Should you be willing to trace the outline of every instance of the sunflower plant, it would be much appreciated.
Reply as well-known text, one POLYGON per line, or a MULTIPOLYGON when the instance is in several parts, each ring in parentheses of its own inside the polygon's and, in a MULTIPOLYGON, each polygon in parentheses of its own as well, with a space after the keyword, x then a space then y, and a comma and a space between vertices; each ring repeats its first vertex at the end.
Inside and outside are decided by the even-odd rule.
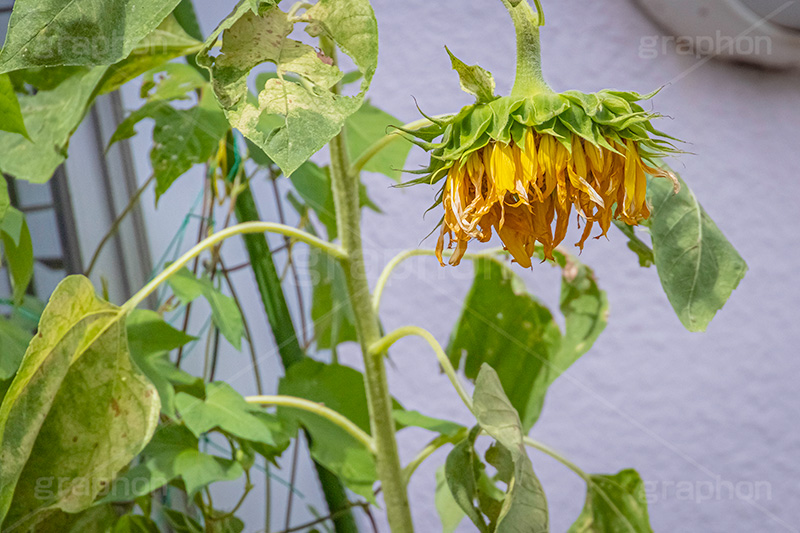
POLYGON ((580 227, 578 250, 591 238, 625 239, 643 267, 655 266, 670 303, 687 330, 702 331, 734 291, 748 267, 664 158, 681 154, 681 142, 654 127, 660 116, 641 105, 656 96, 616 90, 554 92, 543 77, 539 35, 546 19, 540 1, 501 0, 512 19, 517 40, 517 77, 509 95, 499 96, 489 71, 463 62, 447 49, 463 89, 476 97, 475 103, 446 116, 427 116, 404 125, 366 99, 378 60, 378 26, 369 0, 321 0, 282 6, 278 0, 242 0, 209 36, 202 34, 191 0, 118 0, 90 6, 61 0, 16 0, 0 59, 0 169, 9 179, 0 180, 0 237, 12 289, 0 322, 0 522, 3 531, 317 531, 356 532, 385 521, 392 532, 455 530, 462 521, 482 532, 549 532, 548 503, 530 452, 557 460, 586 482, 585 505, 569 532, 652 532, 642 480, 633 468, 610 474, 590 474, 529 434, 541 413, 548 387, 592 346, 608 323, 608 302, 591 269, 563 244, 573 226, 580 227), (33 248, 25 214, 10 201, 19 182, 45 183, 67 158, 69 141, 97 99, 137 80, 142 105, 124 117, 108 140, 110 153, 136 135, 139 122, 152 121, 151 176, 114 221, 84 269, 63 279, 44 304, 32 295, 33 248), (203 169, 198 211, 186 215, 199 220, 198 240, 189 250, 162 258, 149 282, 133 294, 96 294, 97 266, 105 248, 151 186, 160 208, 170 209, 172 186, 196 167, 203 169), (413 143, 429 153, 431 163, 397 186, 434 187, 434 211, 441 215, 436 246, 399 253, 370 285, 362 239, 362 210, 378 210, 360 176, 364 170, 397 179, 413 143), (380 303, 396 267, 418 255, 445 266, 473 262, 476 276, 447 347, 421 326, 411 325, 386 333, 380 323, 380 303), (386 362, 391 346, 411 335, 430 345, 430 367, 444 372, 456 394, 470 413, 469 425, 455 422, 404 408, 390 390, 386 362), (413 523, 412 507, 427 503, 409 496, 408 485, 418 468, 442 447, 449 453, 437 472, 435 504, 443 524, 413 523), (306 523, 292 522, 299 441, 306 443, 325 502, 306 523), (250 294, 259 297, 282 371, 264 374, 257 334, 242 304, 250 294), (526 288, 525 279, 544 268, 561 269, 560 320, 526 288), (216 371, 242 365, 224 358, 223 338, 233 351, 248 350, 255 395, 244 396, 216 371), (397 433, 411 426, 431 432, 430 442, 404 464, 399 457, 397 433), (362 370, 339 363, 339 350, 350 342, 361 348, 362 370), (240 238, 249 261, 233 268, 224 242, 240 238), (308 246, 310 272, 301 271, 294 250, 308 246), (242 492, 233 504, 220 504, 230 485, 239 482, 242 492), (288 487, 283 508, 272 497, 276 478, 288 487), (206 351, 202 365, 191 365, 190 354, 198 343, 206 351), (263 482, 267 504, 253 503, 251 490, 263 482), (271 211, 262 219, 264 189, 272 190, 271 211), (203 326, 190 319, 197 305, 208 314, 203 326), (327 148, 327 165, 312 157, 327 148), (295 281, 296 295, 285 284, 287 275, 295 281), (253 504, 265 520, 252 521, 253 504), (312 309, 303 307, 310 286, 312 309))

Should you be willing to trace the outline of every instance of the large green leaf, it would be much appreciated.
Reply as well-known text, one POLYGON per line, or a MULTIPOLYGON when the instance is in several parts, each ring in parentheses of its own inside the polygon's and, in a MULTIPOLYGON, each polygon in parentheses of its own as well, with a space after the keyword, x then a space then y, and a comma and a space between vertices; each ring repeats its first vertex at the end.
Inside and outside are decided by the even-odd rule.
POLYGON ((0 54, 0 73, 33 67, 72 65, 110 65, 126 58, 138 43, 155 29, 176 6, 180 0, 16 0, 12 13, 5 44, 0 54))
POLYGON ((487 533, 489 529, 480 509, 475 503, 478 498, 478 480, 481 466, 476 452, 474 448, 474 444, 479 432, 479 428, 474 428, 467 438, 455 445, 454 449, 448 454, 445 465, 445 476, 452 498, 462 511, 473 523, 481 533, 487 533))
MULTIPOLYGON (((359 110, 349 117, 345 124, 348 149, 351 160, 355 161, 360 156, 378 139, 382 138, 390 132, 392 128, 403 124, 396 118, 366 101, 359 110)), ((365 166, 364 170, 383 174, 399 182, 412 144, 399 135, 391 143, 373 156, 365 166)))
MULTIPOLYGON (((282 419, 295 420, 307 429, 311 441, 310 446, 313 458, 337 475, 350 490, 370 500, 374 500, 373 486, 377 479, 377 472, 374 457, 368 449, 344 430, 318 415, 295 409, 282 408, 278 411, 282 419)), ((339 365, 326 365, 310 359, 306 359, 291 366, 279 385, 279 394, 299 397, 323 404, 345 416, 365 431, 369 432, 369 418, 363 375, 352 368, 339 365)))
POLYGON ((312 47, 288 37, 294 29, 294 23, 276 6, 262 6, 259 14, 254 13, 248 3, 241 3, 207 40, 205 48, 198 56, 198 63, 209 69, 217 96, 231 123, 274 161, 289 176, 311 156, 327 144, 341 129, 346 119, 360 107, 377 65, 377 25, 369 0, 321 0, 302 15, 312 36, 324 35, 334 40, 345 53, 349 55, 363 76, 360 94, 354 97, 336 95, 331 90, 344 75, 331 60, 312 47), (266 62, 275 64, 277 76, 268 80, 256 99, 252 98, 248 90, 248 75, 253 68, 266 62), (213 58, 210 52, 221 35, 222 43, 220 54, 213 58))
POLYGON ((223 335, 237 350, 241 350, 241 340, 244 334, 244 326, 243 319, 234 299, 223 294, 216 288, 208 277, 197 278, 185 267, 170 278, 168 282, 178 298, 182 303, 187 304, 201 296, 207 300, 211 308, 213 322, 223 335))
POLYGON ((111 140, 111 144, 135 135, 134 125, 147 118, 155 119, 155 126, 153 132, 153 147, 150 153, 150 159, 156 179, 156 194, 159 199, 175 181, 195 165, 206 163, 214 155, 229 129, 229 125, 224 115, 211 94, 204 90, 199 104, 189 109, 177 109, 162 99, 151 100, 138 110, 129 115, 118 127, 111 140))
POLYGON ((110 67, 104 79, 100 89, 101 94, 112 92, 131 80, 148 71, 173 59, 178 57, 195 53, 202 47, 202 43, 188 35, 173 16, 168 16, 160 25, 135 46, 128 57, 110 67))
POLYGON ((571 527, 567 533, 604 533, 609 532, 632 533, 652 533, 648 515, 644 483, 637 472, 633 470, 624 470, 615 475, 590 475, 585 506, 576 522, 571 527))
POLYGON ((91 505, 95 497, 142 448, 153 433, 158 419, 159 399, 153 386, 132 364, 128 353, 125 329, 125 315, 121 309, 97 298, 90 282, 84 277, 70 276, 59 284, 43 314, 38 333, 29 346, 20 368, 0 408, 0 517, 9 528, 18 520, 44 510, 57 508, 69 512, 77 512, 91 505), (49 481, 54 483, 43 492, 41 487, 49 481))
POLYGON ((2 119, 0 122, 0 130, 22 135, 26 137, 28 136, 19 102, 8 74, 0 74, 0 116, 2 119))
POLYGON ((511 533, 523 531, 534 533, 544 533, 549 531, 547 503, 543 489, 534 472, 523 442, 523 429, 517 412, 505 394, 497 373, 489 366, 484 363, 477 378, 473 397, 475 414, 481 429, 494 438, 509 455, 511 466, 505 469, 498 468, 501 479, 508 484, 508 492, 499 514, 495 531, 499 533, 511 533))
POLYGON ((34 260, 33 245, 26 219, 20 211, 14 208, 9 208, 0 226, 0 240, 3 246, 3 254, 6 260, 13 292, 13 299, 17 304, 21 303, 33 276, 34 260))
POLYGON ((591 270, 570 257, 559 257, 564 268, 562 279, 561 310, 565 318, 566 330, 563 336, 550 311, 526 291, 523 280, 505 264, 488 258, 475 261, 475 280, 447 349, 448 356, 456 367, 462 366, 468 378, 476 379, 482 365, 486 362, 495 369, 512 404, 520 414, 525 431, 529 430, 539 417, 547 390, 556 378, 589 349, 606 324, 608 307, 604 293, 598 289, 591 270))
POLYGON ((669 300, 682 323, 690 331, 704 331, 715 315, 723 306, 745 275, 748 268, 746 263, 701 206, 690 189, 680 178, 681 190, 676 195, 669 180, 648 177, 648 200, 652 205, 652 215, 647 223, 652 237, 655 262, 661 282, 669 300))
POLYGON ((36 183, 46 183, 66 158, 70 138, 83 119, 96 95, 96 90, 107 68, 102 66, 89 70, 84 70, 69 77, 51 91, 41 91, 34 95, 21 95, 19 100, 31 141, 17 134, 0 131, 0 145, 4 146, 0 154, 0 171, 18 178, 36 183))

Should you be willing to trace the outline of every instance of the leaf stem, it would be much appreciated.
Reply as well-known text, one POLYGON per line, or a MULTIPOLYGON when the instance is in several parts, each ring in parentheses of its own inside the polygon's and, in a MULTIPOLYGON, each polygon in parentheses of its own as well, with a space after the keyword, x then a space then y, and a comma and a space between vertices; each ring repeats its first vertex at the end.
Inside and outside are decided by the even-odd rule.
POLYGON ((304 399, 287 396, 263 396, 251 396, 245 398, 248 403, 269 406, 278 406, 294 408, 313 413, 330 421, 348 433, 365 446, 371 453, 375 454, 376 450, 375 443, 372 437, 347 418, 339 413, 321 404, 304 399))
POLYGON ((126 313, 133 310, 163 283, 180 270, 194 258, 198 256, 204 251, 233 236, 246 234, 270 232, 288 236, 298 241, 314 246, 339 259, 346 257, 345 252, 339 247, 291 226, 267 222, 249 222, 233 226, 216 233, 199 243, 158 275, 121 307, 126 313))
POLYGON ((423 328, 416 326, 407 326, 398 329, 381 339, 370 347, 372 353, 382 356, 394 343, 405 337, 412 336, 417 336, 422 338, 427 341, 435 353, 440 364, 465 405, 472 411, 473 407, 472 399, 459 379, 456 372, 444 350, 432 334, 423 328))
MULTIPOLYGON (((401 127, 390 132, 383 136, 366 149, 350 167, 349 172, 352 176, 360 173, 372 158, 395 141, 403 139, 403 134, 402 130, 416 130, 424 128, 433 124, 430 120, 424 118, 406 124, 401 127)), ((445 117, 444 116, 439 117, 432 117, 436 119, 445 117)))
POLYGON ((591 484, 592 482, 590 476, 583 470, 573 463, 551 448, 546 445, 534 440, 528 436, 524 436, 523 439, 524 444, 532 448, 539 450, 557 461, 561 463, 587 482, 591 484))
MULTIPOLYGON (((393 258, 384 268, 377 282, 373 297, 373 306, 376 313, 378 312, 383 294, 393 271, 402 263, 408 259, 418 256, 435 256, 434 250, 418 249, 411 249, 400 253, 393 258)), ((465 254, 463 259, 472 260, 478 259, 497 254, 504 253, 504 249, 500 248, 493 248, 482 252, 465 254)), ((454 250, 444 250, 443 257, 451 256, 454 250)))
POLYGON ((466 436, 466 428, 463 434, 460 434, 456 437, 445 435, 440 435, 432 440, 427 446, 420 451, 404 469, 403 472, 406 485, 409 483, 412 476, 416 470, 423 462, 444 445, 458 442, 466 436))

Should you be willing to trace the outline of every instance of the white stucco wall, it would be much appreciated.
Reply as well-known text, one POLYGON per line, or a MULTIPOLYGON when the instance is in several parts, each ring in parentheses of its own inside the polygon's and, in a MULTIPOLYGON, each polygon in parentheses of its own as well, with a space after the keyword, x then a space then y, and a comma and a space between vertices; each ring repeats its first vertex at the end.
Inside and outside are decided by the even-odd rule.
MULTIPOLYGON (((660 34, 629 0, 545 1, 548 23, 542 35, 545 73, 554 89, 592 91, 609 87, 645 92, 667 85, 653 101, 654 109, 673 118, 663 120, 659 127, 689 142, 689 154, 673 162, 705 207, 749 263, 750 273, 705 334, 690 334, 681 327, 662 291, 655 270, 640 269, 621 234, 612 231, 609 241, 590 241, 581 259, 594 268, 611 304, 610 323, 594 349, 553 386, 542 417, 532 434, 556 448, 589 472, 612 473, 631 466, 640 472, 655 499, 650 506, 651 522, 656 532, 800 532, 800 460, 800 409, 795 376, 800 375, 800 328, 795 328, 800 291, 795 272, 800 237, 794 226, 800 189, 800 73, 768 72, 677 55, 672 51, 647 60, 639 56, 641 37, 660 34)), ((451 112, 470 102, 450 68, 444 45, 469 64, 478 63, 495 73, 500 94, 508 90, 513 79, 513 30, 502 5, 497 0, 373 0, 381 31, 381 62, 371 92, 372 102, 407 122, 418 117, 412 95, 428 114, 451 112)), ((445 344, 470 283, 471 266, 442 270, 433 259, 416 259, 397 277, 386 294, 382 315, 386 329, 408 324, 426 325, 445 344)), ((417 246, 439 217, 421 218, 434 196, 431 189, 395 190, 384 176, 365 176, 372 195, 386 214, 366 214, 365 237, 372 278, 395 252, 417 246)), ((469 418, 423 342, 408 339, 393 350, 392 388, 405 407, 469 423, 469 418)), ((573 474, 546 457, 532 455, 550 501, 553 532, 566 531, 583 506, 584 486, 573 474)), ((153 256, 160 257, 198 191, 201 177, 186 178, 164 200, 177 205, 151 213, 153 256)), ((434 469, 443 462, 446 452, 439 452, 420 469, 410 487, 417 530, 428 533, 440 528, 433 504, 434 469)), ((544 264, 521 274, 545 301, 556 302, 558 275, 544 264)), ((257 297, 247 302, 268 374, 278 373, 257 297)), ((240 374, 247 356, 230 353, 220 377, 230 377, 243 392, 252 392, 252 377, 240 374)), ((230 10, 226 3, 197 0, 206 33, 230 10)), ((412 431, 400 440, 406 461, 430 436, 412 431)), ((256 492, 247 509, 251 532, 260 529, 263 497, 256 492)), ((149 175, 146 138, 136 142, 142 181, 149 175)), ((312 502, 318 497, 312 478, 298 484, 312 502)), ((358 354, 347 349, 344 361, 358 367, 358 354)), ((425 157, 415 150, 408 166, 423 164, 425 157)), ((296 504, 298 522, 308 515, 303 501, 296 504)))

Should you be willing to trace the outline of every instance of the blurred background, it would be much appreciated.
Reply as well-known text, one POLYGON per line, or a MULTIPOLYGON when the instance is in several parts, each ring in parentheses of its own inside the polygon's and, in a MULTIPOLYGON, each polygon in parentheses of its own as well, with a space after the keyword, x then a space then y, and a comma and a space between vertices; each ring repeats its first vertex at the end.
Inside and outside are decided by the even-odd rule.
MULTIPOLYGON (((749 273, 705 334, 688 333, 680 324, 661 289, 655 269, 641 269, 619 231, 588 244, 580 259, 593 268, 612 305, 608 327, 593 349, 553 385, 533 437, 557 449, 588 472, 611 473, 635 467, 645 481, 652 525, 657 532, 800 532, 800 423, 796 376, 800 376, 797 265, 800 236, 794 227, 800 184, 800 3, 779 1, 543 0, 548 22, 542 33, 544 73, 555 91, 614 88, 646 93, 664 87, 652 101, 652 109, 666 116, 657 127, 687 142, 687 154, 669 161, 691 187, 707 211, 750 265, 749 273)), ((473 99, 461 91, 444 46, 468 64, 479 64, 494 73, 500 95, 509 92, 514 72, 514 33, 506 12, 498 0, 373 0, 381 36, 380 64, 370 92, 371 102, 407 123, 420 117, 414 102, 431 115, 454 112, 473 99)), ((118 94, 102 99, 72 141, 68 163, 48 186, 16 185, 14 200, 27 213, 38 262, 34 288, 44 300, 65 272, 80 272, 111 222, 150 175, 148 124, 130 144, 120 143, 104 159, 102 150, 122 115, 141 106, 136 82, 118 94)), ((201 169, 182 178, 156 205, 151 191, 100 258, 95 281, 104 273, 118 272, 108 280, 111 294, 119 302, 149 276, 154 265, 187 248, 197 232, 196 212, 204 177, 201 169)), ((424 325, 445 344, 473 278, 471 266, 442 269, 433 258, 416 258, 400 269, 386 294, 381 314, 386 330, 409 324, 424 325)), ((365 212, 367 259, 373 283, 383 265, 402 249, 435 246, 435 239, 423 240, 438 222, 437 216, 422 217, 435 192, 425 187, 399 190, 385 176, 364 175, 370 194, 385 213, 365 212)), ((409 339, 393 349, 390 373, 394 395, 408 408, 467 423, 470 418, 423 342, 409 339)), ((550 502, 552 532, 566 531, 584 504, 584 482, 549 458, 531 453, 550 502)), ((448 453, 443 449, 421 466, 410 487, 417 530, 426 532, 440 529, 433 501, 436 469, 448 453)), ((274 384, 281 371, 256 291, 240 290, 246 312, 258 326, 253 331, 266 382, 274 384)), ((301 460, 296 475, 293 516, 296 524, 313 517, 311 508, 323 502, 310 465, 301 460)), ((246 394, 255 393, 245 356, 225 344, 218 376, 246 394)), ((522 274, 532 291, 549 305, 557 304, 559 271, 540 265, 522 274)), ((195 0, 205 35, 233 8, 233 2, 195 0)), ((290 468, 285 464, 272 474, 275 509, 285 508, 290 468)), ((263 179, 253 185, 263 216, 273 219, 277 208, 271 188, 263 179)), ((241 516, 254 525, 263 523, 263 484, 251 495, 241 516)), ((410 428, 401 435, 401 454, 407 462, 429 437, 410 428)), ((228 265, 247 261, 238 241, 225 246, 228 265)), ((339 354, 343 363, 361 368, 357 347, 348 347, 339 354)), ((202 366, 202 345, 187 356, 188 369, 202 366)), ((252 285, 251 272, 243 269, 233 280, 244 288, 252 285)), ((407 167, 425 165, 424 153, 414 148, 407 167)), ((0 0, 2 32, 12 2, 0 0)))

